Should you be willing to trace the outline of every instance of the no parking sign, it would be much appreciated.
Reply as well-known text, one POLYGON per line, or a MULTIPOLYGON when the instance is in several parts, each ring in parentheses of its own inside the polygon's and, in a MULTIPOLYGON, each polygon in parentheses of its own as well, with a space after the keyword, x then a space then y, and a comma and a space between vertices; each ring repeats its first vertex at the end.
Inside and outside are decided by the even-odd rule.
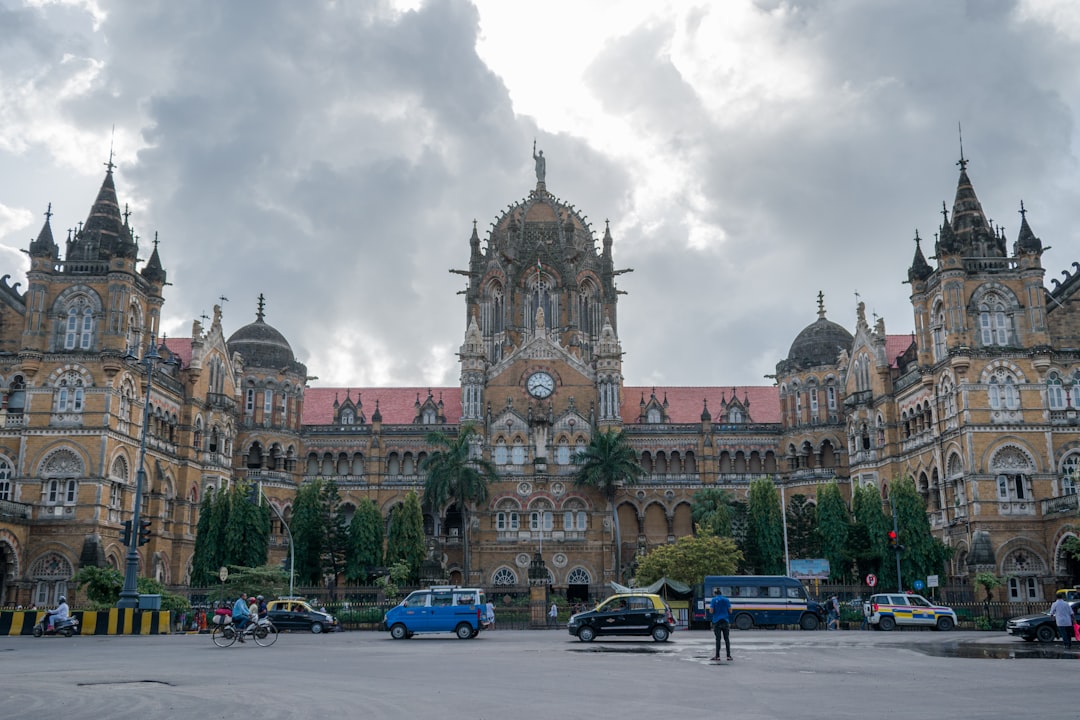
POLYGON ((875 587, 877 583, 877 579, 876 575, 872 574, 868 574, 865 579, 866 584, 870 587, 875 587))

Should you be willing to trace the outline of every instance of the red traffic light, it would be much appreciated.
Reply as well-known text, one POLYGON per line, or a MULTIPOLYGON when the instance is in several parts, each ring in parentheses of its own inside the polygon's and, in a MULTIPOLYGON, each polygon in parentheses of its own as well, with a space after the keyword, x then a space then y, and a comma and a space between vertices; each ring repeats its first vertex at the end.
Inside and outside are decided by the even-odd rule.
POLYGON ((897 539, 897 535, 896 531, 890 530, 887 534, 888 538, 892 541, 894 541, 897 539))

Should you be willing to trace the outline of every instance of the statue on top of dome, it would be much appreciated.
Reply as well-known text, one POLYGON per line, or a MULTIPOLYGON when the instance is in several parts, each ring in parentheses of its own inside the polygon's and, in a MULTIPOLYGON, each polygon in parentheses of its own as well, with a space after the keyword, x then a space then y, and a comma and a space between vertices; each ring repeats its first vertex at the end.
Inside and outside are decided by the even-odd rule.
POLYGON ((545 183, 546 173, 546 162, 541 149, 537 155, 535 138, 534 140, 533 153, 533 158, 535 162, 535 171, 538 183, 545 183))

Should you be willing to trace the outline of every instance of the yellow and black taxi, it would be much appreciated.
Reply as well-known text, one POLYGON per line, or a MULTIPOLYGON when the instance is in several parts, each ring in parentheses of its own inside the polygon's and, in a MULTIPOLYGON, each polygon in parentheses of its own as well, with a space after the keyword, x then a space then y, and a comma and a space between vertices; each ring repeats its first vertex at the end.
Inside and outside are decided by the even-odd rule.
POLYGON ((303 630, 318 634, 324 632, 333 632, 339 630, 337 621, 331 614, 312 608, 305 600, 296 598, 282 598, 267 603, 267 616, 276 628, 280 630, 303 630))
POLYGON ((868 602, 864 604, 864 614, 870 627, 889 632, 899 626, 926 627, 943 631, 951 630, 956 627, 957 617, 955 611, 948 607, 934 604, 920 595, 904 593, 884 593, 871 596, 868 602))
POLYGON ((592 610, 573 614, 568 623, 568 632, 583 642, 590 642, 598 636, 619 635, 651 636, 657 642, 667 641, 676 626, 671 609, 659 595, 646 593, 618 593, 604 600, 592 610))

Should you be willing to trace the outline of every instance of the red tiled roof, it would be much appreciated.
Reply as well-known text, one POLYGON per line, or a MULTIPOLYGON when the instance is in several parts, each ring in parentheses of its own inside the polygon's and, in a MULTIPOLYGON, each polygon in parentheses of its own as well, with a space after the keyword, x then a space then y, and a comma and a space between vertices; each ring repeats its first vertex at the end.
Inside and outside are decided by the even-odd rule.
POLYGON ((714 421, 717 421, 725 400, 730 401, 733 395, 741 402, 749 401, 748 413, 752 423, 779 423, 781 418, 778 387, 772 386, 672 387, 627 387, 623 389, 621 413, 624 424, 636 423, 640 414, 640 405, 642 396, 647 404, 653 392, 662 404, 666 395, 668 402, 668 416, 671 423, 700 423, 703 407, 706 402, 714 421))
POLYGON ((444 404, 444 413, 448 423, 457 424, 461 416, 461 387, 446 387, 358 388, 311 387, 304 391, 303 425, 323 425, 334 424, 334 399, 342 404, 349 396, 354 403, 362 402, 362 411, 369 424, 375 411, 377 401, 383 424, 411 424, 417 415, 415 405, 418 395, 421 405, 425 402, 430 391, 436 404, 441 398, 444 404))
MULTIPOLYGON (((699 423, 705 400, 715 420, 725 400, 730 400, 733 391, 741 403, 748 399, 750 420, 756 423, 780 423, 779 389, 774 386, 708 387, 648 387, 626 386, 624 391, 621 411, 624 423, 635 423, 640 413, 640 401, 643 394, 647 403, 651 394, 655 391, 658 401, 662 402, 666 393, 669 405, 668 414, 671 423, 699 423)), ((363 405, 363 412, 369 423, 377 400, 383 423, 389 424, 411 424, 416 416, 415 405, 418 395, 422 404, 426 399, 430 388, 348 388, 315 387, 305 390, 303 423, 307 425, 324 425, 333 423, 335 398, 341 404, 349 395, 355 404, 359 395, 363 405)), ((458 424, 461 414, 461 392, 459 387, 432 387, 430 391, 436 403, 442 397, 447 423, 458 424)))
POLYGON ((898 367, 897 362, 897 358, 905 352, 914 341, 911 334, 895 335, 887 333, 885 346, 886 356, 889 362, 890 366, 894 368, 898 367))
POLYGON ((164 344, 169 351, 181 359, 182 367, 189 367, 192 356, 192 338, 166 338, 164 344))

